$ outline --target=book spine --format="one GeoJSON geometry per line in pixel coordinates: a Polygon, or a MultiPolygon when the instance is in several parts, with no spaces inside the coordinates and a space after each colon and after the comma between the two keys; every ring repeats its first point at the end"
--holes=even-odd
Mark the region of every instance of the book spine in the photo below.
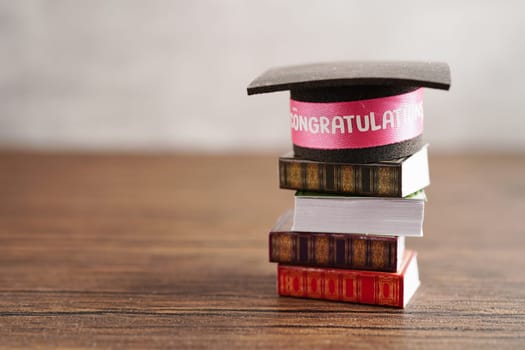
{"type": "Polygon", "coordinates": [[[354,270],[343,270],[282,265],[278,265],[278,295],[307,298],[330,300],[363,304],[382,305],[403,308],[403,275],[354,270]]]}
{"type": "Polygon", "coordinates": [[[269,236],[270,262],[275,262],[294,265],[329,267],[395,272],[399,268],[398,259],[398,237],[388,237],[322,233],[309,234],[293,232],[271,232],[269,236]]]}
{"type": "Polygon", "coordinates": [[[378,165],[327,163],[306,161],[290,158],[279,158],[279,170],[280,188],[286,189],[360,195],[372,196],[395,197],[401,197],[401,167],[396,165],[378,165]]]}

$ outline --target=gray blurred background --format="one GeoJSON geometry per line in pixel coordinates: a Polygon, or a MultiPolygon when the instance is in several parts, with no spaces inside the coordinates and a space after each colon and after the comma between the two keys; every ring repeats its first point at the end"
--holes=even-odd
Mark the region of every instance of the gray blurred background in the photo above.
{"type": "Polygon", "coordinates": [[[245,87],[254,77],[271,66],[334,60],[393,59],[447,61],[452,68],[452,88],[450,92],[427,90],[425,100],[425,134],[434,151],[525,151],[524,85],[525,39],[525,7],[521,1],[298,1],[140,1],[0,0],[0,148],[24,149],[104,150],[262,151],[289,149],[288,93],[246,97],[245,87]]]}

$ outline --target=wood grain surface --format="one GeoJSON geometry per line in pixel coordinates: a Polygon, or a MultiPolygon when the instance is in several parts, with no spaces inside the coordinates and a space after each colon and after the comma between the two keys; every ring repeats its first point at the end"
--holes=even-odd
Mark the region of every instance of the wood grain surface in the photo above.
{"type": "Polygon", "coordinates": [[[268,231],[279,214],[293,204],[293,192],[278,189],[277,155],[267,156],[40,154],[4,152],[0,154],[0,348],[264,348],[418,348],[525,348],[525,155],[459,156],[431,156],[431,184],[426,210],[425,237],[409,239],[406,245],[418,251],[422,285],[406,310],[277,297],[275,283],[276,265],[268,263],[268,231]]]}

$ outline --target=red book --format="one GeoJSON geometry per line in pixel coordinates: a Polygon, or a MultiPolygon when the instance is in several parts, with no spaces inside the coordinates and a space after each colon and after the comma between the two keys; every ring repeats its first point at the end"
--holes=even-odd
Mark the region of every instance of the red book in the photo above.
{"type": "Polygon", "coordinates": [[[278,264],[278,293],[282,296],[287,296],[338,301],[365,304],[389,306],[401,308],[405,307],[419,286],[419,278],[416,252],[406,249],[400,271],[393,273],[372,271],[307,267],[278,264]]]}

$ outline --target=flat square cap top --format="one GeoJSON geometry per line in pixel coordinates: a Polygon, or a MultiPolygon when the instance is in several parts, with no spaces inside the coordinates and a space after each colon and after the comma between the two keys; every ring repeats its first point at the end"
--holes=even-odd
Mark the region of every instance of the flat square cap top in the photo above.
{"type": "Polygon", "coordinates": [[[346,61],[340,62],[317,63],[273,68],[265,72],[250,83],[247,89],[248,95],[287,90],[347,87],[348,86],[386,86],[409,87],[425,87],[448,90],[450,86],[450,70],[448,64],[439,62],[382,61],[346,61]]]}

